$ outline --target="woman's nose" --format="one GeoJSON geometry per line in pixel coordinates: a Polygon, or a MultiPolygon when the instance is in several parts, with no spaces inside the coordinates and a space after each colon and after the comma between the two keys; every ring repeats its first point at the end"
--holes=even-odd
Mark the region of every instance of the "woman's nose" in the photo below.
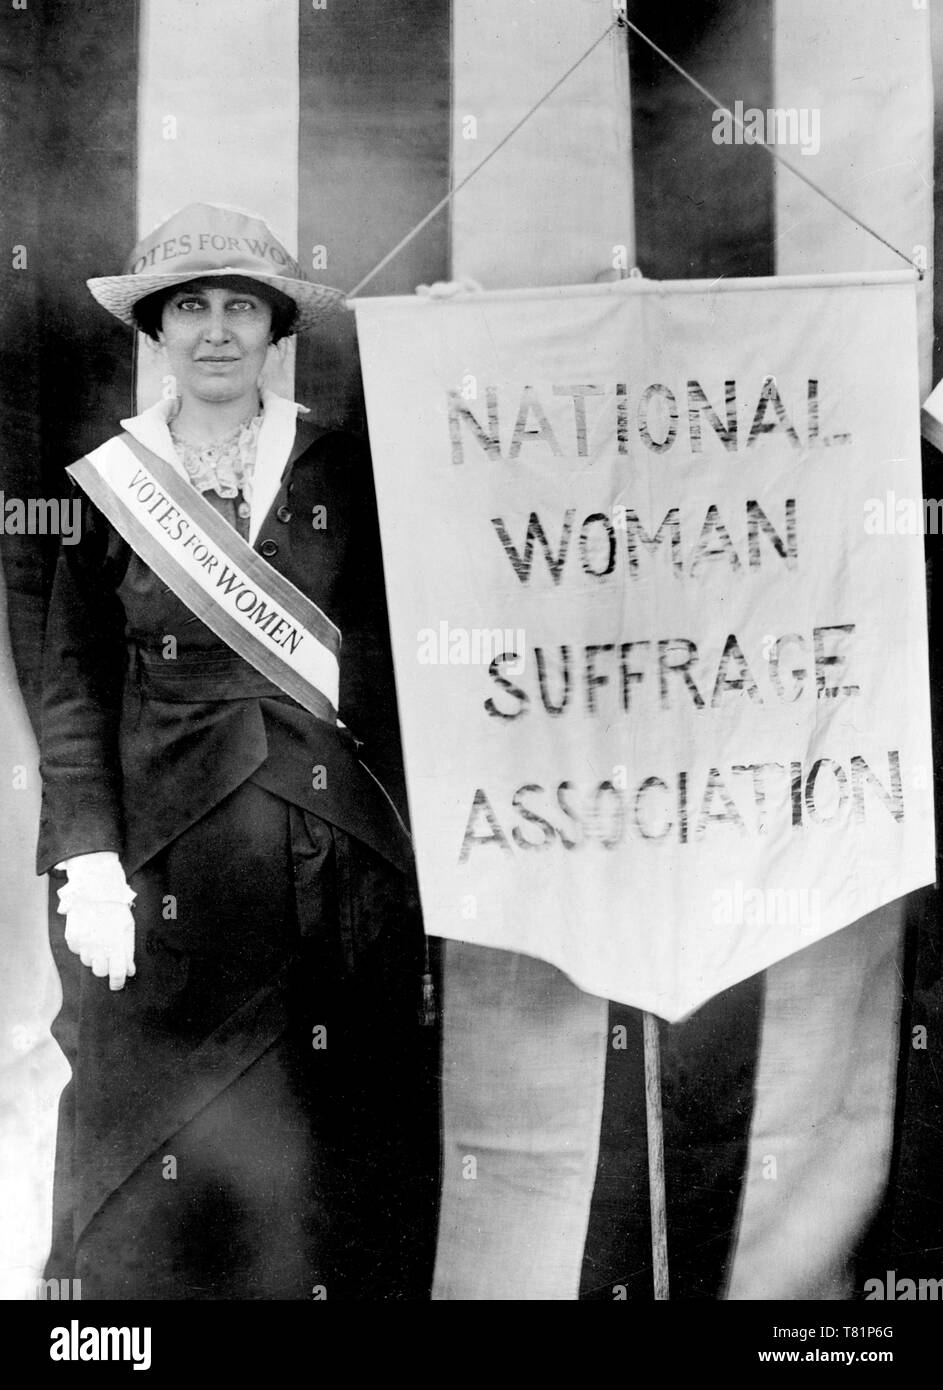
{"type": "Polygon", "coordinates": [[[229,329],[225,316],[225,312],[222,306],[210,307],[207,321],[204,330],[204,337],[211,342],[218,343],[226,340],[229,335],[229,329]]]}

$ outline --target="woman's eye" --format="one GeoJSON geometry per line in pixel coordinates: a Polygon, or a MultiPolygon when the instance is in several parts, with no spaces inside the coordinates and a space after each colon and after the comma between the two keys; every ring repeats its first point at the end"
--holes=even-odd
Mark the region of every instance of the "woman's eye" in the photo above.
{"type": "Polygon", "coordinates": [[[257,307],[254,301],[248,300],[238,300],[230,303],[229,308],[238,311],[252,311],[257,307]]]}
{"type": "Polygon", "coordinates": [[[192,312],[203,308],[202,301],[196,299],[183,299],[176,302],[177,309],[186,312],[192,312]]]}

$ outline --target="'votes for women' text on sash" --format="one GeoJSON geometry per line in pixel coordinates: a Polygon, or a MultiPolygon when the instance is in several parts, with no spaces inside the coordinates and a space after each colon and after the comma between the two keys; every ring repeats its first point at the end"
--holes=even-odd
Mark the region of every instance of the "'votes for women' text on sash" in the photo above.
{"type": "Polygon", "coordinates": [[[173,466],[128,434],[112,439],[66,469],[129,545],[193,613],[242,658],[315,716],[335,725],[338,706],[340,631],[314,603],[254,550],[173,466]]]}
{"type": "Polygon", "coordinates": [[[664,283],[635,280],[604,286],[356,302],[380,515],[411,811],[426,925],[433,934],[536,955],[562,968],[583,989],[677,1019],[717,992],[934,878],[934,853],[920,460],[913,276],[903,275],[664,283]]]}

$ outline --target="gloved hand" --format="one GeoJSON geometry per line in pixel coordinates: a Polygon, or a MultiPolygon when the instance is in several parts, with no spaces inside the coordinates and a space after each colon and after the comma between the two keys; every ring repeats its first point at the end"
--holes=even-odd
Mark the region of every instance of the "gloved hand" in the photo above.
{"type": "Polygon", "coordinates": [[[58,890],[59,912],[66,916],[65,943],[97,977],[108,977],[111,990],[121,990],[127,979],[135,974],[134,953],[134,922],[130,907],[136,895],[127,882],[117,854],[112,851],[101,851],[74,857],[55,866],[67,872],[67,885],[58,890]]]}

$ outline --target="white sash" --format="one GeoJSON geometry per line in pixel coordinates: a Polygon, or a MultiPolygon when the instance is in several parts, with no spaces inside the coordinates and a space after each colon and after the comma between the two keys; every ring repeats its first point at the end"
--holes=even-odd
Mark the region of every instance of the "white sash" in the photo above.
{"type": "Polygon", "coordinates": [[[317,717],[335,724],[339,692],[340,631],[323,612],[239,536],[238,532],[166,461],[125,432],[66,469],[134,551],[194,614],[243,659],[317,717]]]}

